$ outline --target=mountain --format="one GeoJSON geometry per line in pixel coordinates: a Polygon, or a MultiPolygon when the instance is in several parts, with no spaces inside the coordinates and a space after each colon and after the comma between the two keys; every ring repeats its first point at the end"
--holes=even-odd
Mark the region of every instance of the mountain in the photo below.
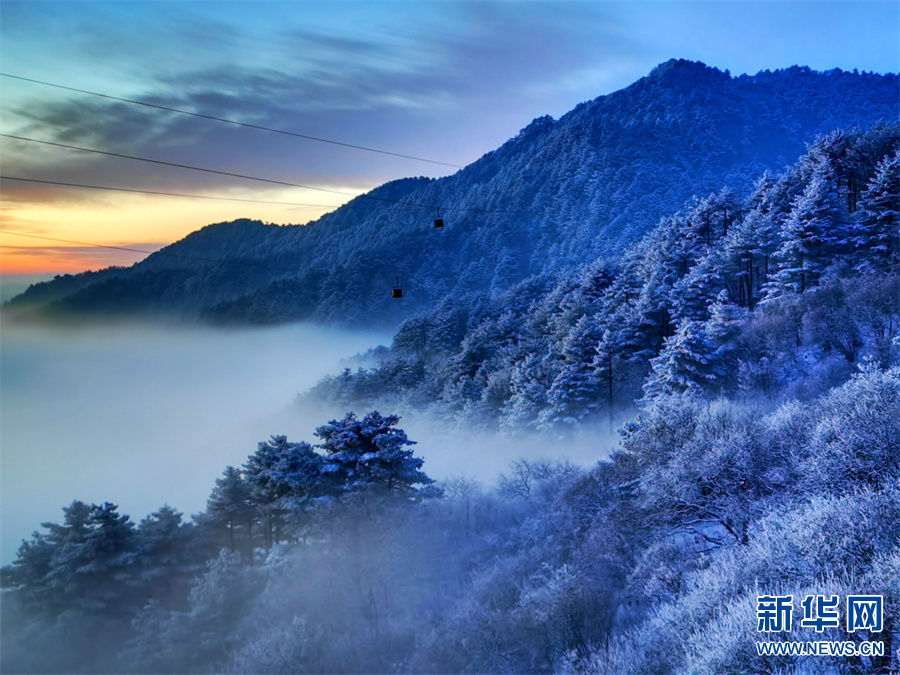
{"type": "Polygon", "coordinates": [[[581,104],[558,120],[539,117],[508,142],[453,175],[442,179],[412,178],[390,182],[305,226],[279,226],[244,220],[207,226],[131,267],[88,276],[63,277],[33,287],[9,304],[20,307],[43,303],[56,312],[96,314],[150,313],[223,322],[272,322],[305,319],[348,325],[398,325],[402,320],[445,300],[473,293],[499,294],[538,272],[556,277],[599,257],[615,260],[664,216],[678,210],[691,197],[728,187],[739,196],[749,194],[756,179],[766,170],[778,170],[797,160],[814,137],[837,128],[867,127],[898,119],[899,76],[840,71],[816,72],[802,66],[736,77],[698,62],[671,59],[625,89],[581,104]],[[447,225],[440,231],[431,225],[438,205],[447,225]],[[392,300],[390,290],[399,275],[404,299],[392,300]]]}
{"type": "Polygon", "coordinates": [[[510,430],[535,429],[557,432],[589,421],[627,419],[639,399],[645,403],[669,395],[752,397],[768,405],[784,399],[807,399],[842,384],[858,371],[900,363],[900,127],[896,124],[855,132],[832,131],[817,141],[801,159],[776,177],[765,175],[744,199],[727,189],[691,203],[662,221],[614,264],[600,258],[573,272],[531,277],[496,297],[475,295],[445,300],[436,307],[402,323],[391,346],[370,354],[378,366],[326,378],[307,395],[314,401],[329,400],[351,410],[354,406],[422,410],[465,424],[510,430]]]}

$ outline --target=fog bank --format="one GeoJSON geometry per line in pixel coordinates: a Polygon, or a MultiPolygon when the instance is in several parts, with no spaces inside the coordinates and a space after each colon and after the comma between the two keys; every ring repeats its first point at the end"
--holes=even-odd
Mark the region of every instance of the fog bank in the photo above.
{"type": "MultiPolygon", "coordinates": [[[[391,339],[386,333],[350,332],[305,325],[247,329],[215,329],[129,325],[52,328],[16,325],[5,319],[0,340],[0,456],[2,463],[0,554],[4,565],[12,561],[21,542],[46,521],[61,522],[62,508],[77,499],[90,503],[114,502],[136,522],[166,503],[190,516],[203,510],[215,480],[227,465],[241,466],[261,442],[276,434],[315,443],[315,428],[350,411],[295,403],[298,394],[346,365],[341,360],[391,339]]],[[[418,456],[425,458],[425,473],[436,479],[464,476],[489,484],[517,458],[569,460],[587,467],[606,456],[616,440],[608,434],[585,433],[580,439],[512,438],[451,427],[423,415],[384,408],[381,413],[398,413],[418,456]]],[[[360,417],[368,410],[354,409],[360,417]]]]}
{"type": "Polygon", "coordinates": [[[52,329],[15,325],[5,318],[0,339],[0,452],[2,456],[2,534],[0,548],[3,564],[11,562],[20,543],[44,521],[61,522],[62,508],[75,499],[98,503],[113,501],[136,522],[166,503],[190,515],[203,509],[214,482],[228,464],[241,465],[259,442],[274,433],[312,440],[312,430],[328,420],[309,417],[290,405],[297,393],[339,368],[338,360],[390,339],[387,335],[347,332],[304,325],[239,330],[153,327],[133,325],[52,329]]]}

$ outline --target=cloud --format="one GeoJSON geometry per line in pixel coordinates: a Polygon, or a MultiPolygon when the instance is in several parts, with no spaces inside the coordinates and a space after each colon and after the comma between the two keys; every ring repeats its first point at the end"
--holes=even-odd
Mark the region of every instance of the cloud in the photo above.
{"type": "MultiPolygon", "coordinates": [[[[444,36],[436,42],[436,48],[444,50],[449,82],[453,89],[467,89],[472,94],[496,96],[498,90],[519,97],[527,96],[535,85],[563,84],[572,82],[572,76],[580,72],[593,72],[598,66],[633,56],[637,48],[615,18],[601,7],[584,3],[553,5],[534,3],[515,4],[493,3],[479,3],[461,6],[467,31],[444,36]]],[[[555,98],[544,103],[549,109],[556,104],[555,98]]],[[[591,98],[602,92],[588,92],[591,98]]]]}
{"type": "MultiPolygon", "coordinates": [[[[242,27],[229,13],[215,19],[209,12],[174,5],[169,16],[138,14],[147,26],[140,32],[133,22],[106,39],[118,24],[115,15],[97,18],[97,27],[73,31],[80,53],[95,58],[113,53],[127,72],[143,71],[142,93],[125,95],[175,108],[461,164],[499,145],[538,114],[545,114],[562,89],[577,88],[577,72],[596,73],[598,61],[630,50],[627,40],[605,14],[590,6],[499,5],[458,3],[405,11],[410,21],[405,25],[383,12],[371,26],[339,29],[315,22],[302,25],[303,11],[261,42],[262,24],[250,20],[242,27]],[[176,68],[170,54],[151,67],[123,45],[130,39],[154,56],[165,48],[158,41],[166,29],[165,51],[182,55],[176,68]]],[[[9,102],[22,122],[16,130],[22,135],[304,184],[346,184],[360,191],[405,175],[444,175],[451,172],[434,165],[396,159],[84,96],[46,96],[32,88],[30,97],[9,102]]],[[[65,151],[13,146],[4,171],[35,178],[176,191],[224,190],[247,184],[237,180],[65,151]]]]}

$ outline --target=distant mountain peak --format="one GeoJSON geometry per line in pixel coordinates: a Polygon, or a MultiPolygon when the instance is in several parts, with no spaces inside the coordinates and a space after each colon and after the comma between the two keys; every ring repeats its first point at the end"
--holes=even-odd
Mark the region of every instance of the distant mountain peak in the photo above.
{"type": "Polygon", "coordinates": [[[554,118],[549,115],[545,115],[536,118],[520,131],[517,136],[518,139],[530,138],[541,134],[547,131],[554,126],[555,122],[554,118]]]}
{"type": "Polygon", "coordinates": [[[662,79],[675,78],[682,79],[689,78],[708,77],[712,75],[716,75],[726,79],[730,78],[730,74],[727,70],[723,72],[717,68],[709,66],[700,61],[693,61],[685,59],[677,59],[673,58],[658,65],[648,74],[647,79],[662,79]]]}

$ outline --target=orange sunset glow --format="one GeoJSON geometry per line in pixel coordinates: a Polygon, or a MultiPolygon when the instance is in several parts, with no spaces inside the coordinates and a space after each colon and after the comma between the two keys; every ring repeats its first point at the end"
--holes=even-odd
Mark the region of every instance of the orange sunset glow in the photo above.
{"type": "MultiPolygon", "coordinates": [[[[0,233],[0,271],[4,274],[51,274],[74,273],[116,265],[130,265],[146,257],[141,251],[151,253],[211,223],[247,218],[282,224],[305,224],[332,209],[324,207],[287,206],[278,204],[245,203],[161,196],[91,194],[90,198],[67,202],[59,201],[48,202],[24,201],[4,204],[2,215],[4,232],[0,233]]],[[[263,194],[243,193],[239,198],[298,203],[298,190],[288,189],[263,194]]],[[[324,204],[332,200],[332,195],[307,195],[306,202],[324,204]]]]}

